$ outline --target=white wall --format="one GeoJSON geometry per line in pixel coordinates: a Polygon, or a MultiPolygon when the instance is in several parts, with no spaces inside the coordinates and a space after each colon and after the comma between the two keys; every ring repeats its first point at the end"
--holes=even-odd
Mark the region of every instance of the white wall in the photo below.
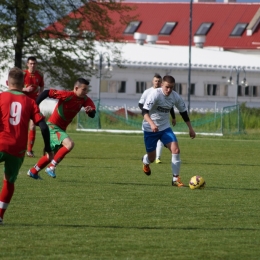
{"type": "MultiPolygon", "coordinates": [[[[215,70],[196,70],[192,69],[191,74],[191,83],[196,83],[195,94],[192,98],[193,100],[202,101],[230,101],[236,99],[236,73],[235,70],[232,74],[234,85],[228,85],[227,81],[230,75],[230,70],[223,71],[215,70]],[[224,91],[224,87],[227,86],[227,96],[209,96],[205,95],[205,84],[215,84],[220,85],[222,93],[224,91]]],[[[126,81],[126,93],[100,93],[100,98],[133,99],[139,100],[141,94],[136,93],[136,81],[152,81],[153,75],[158,72],[162,77],[168,73],[174,77],[177,83],[186,83],[188,86],[188,70],[178,69],[173,70],[150,68],[131,68],[123,69],[113,68],[112,77],[107,80],[126,81]]],[[[251,87],[251,85],[259,86],[259,90],[258,97],[250,97],[248,96],[238,97],[239,101],[244,102],[249,101],[258,102],[260,95],[260,72],[250,72],[246,74],[247,81],[251,87]]],[[[98,80],[95,76],[91,78],[91,91],[88,95],[92,98],[98,98],[98,80]]],[[[244,78],[244,72],[242,71],[239,75],[239,82],[244,78]]],[[[182,98],[187,101],[187,94],[182,98]]]]}

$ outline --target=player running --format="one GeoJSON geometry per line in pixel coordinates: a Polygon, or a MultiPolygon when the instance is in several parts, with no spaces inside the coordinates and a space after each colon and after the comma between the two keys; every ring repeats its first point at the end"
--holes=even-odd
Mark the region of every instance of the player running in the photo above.
{"type": "MultiPolygon", "coordinates": [[[[151,92],[153,89],[160,88],[161,86],[162,81],[162,77],[158,74],[156,73],[153,78],[153,82],[152,80],[153,85],[152,87],[144,91],[139,101],[138,107],[142,110],[144,104],[147,97],[151,92]]],[[[154,161],[158,164],[161,163],[161,156],[163,147],[163,143],[159,140],[158,140],[156,148],[156,161],[154,161]]],[[[172,125],[175,126],[176,124],[176,122],[174,108],[171,108],[170,112],[172,119],[172,125]]]]}
{"type": "Polygon", "coordinates": [[[48,165],[45,171],[51,178],[56,178],[55,170],[57,166],[68,153],[73,149],[74,145],[73,141],[66,132],[67,127],[80,110],[84,108],[86,113],[89,117],[94,118],[96,113],[95,106],[93,102],[87,95],[88,90],[89,82],[83,78],[80,78],[75,82],[73,91],[68,91],[52,89],[43,91],[43,93],[38,97],[36,101],[38,105],[45,99],[48,97],[54,99],[58,99],[58,102],[52,114],[48,120],[47,123],[49,127],[51,137],[51,150],[55,152],[54,159],[50,162],[49,158],[45,155],[41,157],[37,164],[28,171],[27,175],[35,179],[39,178],[38,172],[48,165]]]}
{"type": "MultiPolygon", "coordinates": [[[[41,92],[42,94],[42,92],[44,88],[44,79],[42,73],[37,70],[36,71],[37,62],[36,57],[32,56],[27,58],[27,70],[24,70],[24,86],[23,91],[26,95],[34,100],[36,100],[36,99],[41,92]]],[[[31,121],[30,121],[28,137],[27,156],[30,157],[34,157],[33,148],[34,143],[35,141],[36,133],[35,124],[31,121]]]]}
{"type": "Polygon", "coordinates": [[[179,176],[181,162],[180,157],[180,151],[177,139],[170,126],[169,119],[169,114],[172,107],[176,106],[189,129],[189,134],[192,139],[195,138],[196,134],[192,128],[185,104],[181,97],[173,89],[175,84],[175,80],[172,76],[166,75],[163,79],[161,88],[158,88],[151,91],[144,104],[142,112],[144,118],[142,126],[142,129],[144,133],[144,140],[147,153],[142,157],[143,165],[143,170],[145,174],[149,176],[151,172],[149,164],[155,162],[156,154],[156,145],[159,139],[161,140],[165,146],[169,149],[172,154],[171,163],[173,177],[172,180],[172,185],[175,186],[180,187],[184,186],[179,176]]]}
{"type": "Polygon", "coordinates": [[[39,108],[34,100],[22,93],[24,76],[23,71],[18,68],[13,68],[9,71],[7,84],[8,86],[8,91],[0,93],[0,162],[4,162],[4,177],[2,189],[0,195],[0,224],[3,224],[3,216],[10,202],[14,192],[14,184],[18,176],[19,170],[23,163],[26,150],[28,133],[28,127],[30,120],[33,120],[34,124],[38,125],[41,129],[42,134],[45,146],[46,156],[50,161],[53,157],[53,153],[50,147],[50,132],[42,114],[40,113],[39,108]]]}

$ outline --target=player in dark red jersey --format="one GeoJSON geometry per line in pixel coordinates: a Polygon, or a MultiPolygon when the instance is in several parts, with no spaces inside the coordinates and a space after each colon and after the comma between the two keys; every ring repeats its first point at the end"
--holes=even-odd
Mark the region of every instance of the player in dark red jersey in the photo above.
{"type": "MultiPolygon", "coordinates": [[[[37,70],[36,69],[37,62],[36,57],[32,56],[27,58],[27,70],[24,70],[24,86],[23,91],[26,95],[35,100],[38,96],[39,94],[43,92],[44,86],[44,79],[42,74],[37,70]]],[[[32,157],[34,157],[34,154],[32,150],[34,144],[36,133],[35,125],[34,125],[33,121],[30,121],[30,123],[28,137],[27,156],[32,157]]]]}
{"type": "Polygon", "coordinates": [[[38,105],[47,97],[59,100],[52,114],[46,123],[48,124],[51,136],[51,148],[55,154],[54,158],[51,162],[48,156],[44,155],[38,162],[37,164],[28,171],[29,174],[38,176],[39,171],[48,165],[45,171],[48,175],[54,178],[56,177],[55,170],[57,166],[66,155],[68,153],[73,149],[74,145],[73,141],[66,132],[66,128],[81,109],[81,107],[85,109],[86,113],[89,117],[94,118],[96,113],[95,106],[93,102],[87,95],[88,88],[89,82],[83,78],[80,78],[75,82],[73,91],[68,91],[58,90],[52,89],[43,91],[43,93],[38,97],[36,101],[38,105]]]}
{"type": "Polygon", "coordinates": [[[44,140],[46,155],[50,160],[54,157],[50,147],[50,132],[42,114],[41,114],[38,106],[35,101],[22,93],[24,75],[22,70],[18,68],[14,68],[9,71],[7,84],[8,86],[8,91],[0,93],[0,162],[4,162],[4,177],[2,189],[0,195],[0,224],[2,224],[4,214],[10,202],[14,192],[14,185],[20,168],[24,160],[27,145],[28,127],[30,120],[34,120],[32,121],[41,128],[42,134],[44,140]]]}

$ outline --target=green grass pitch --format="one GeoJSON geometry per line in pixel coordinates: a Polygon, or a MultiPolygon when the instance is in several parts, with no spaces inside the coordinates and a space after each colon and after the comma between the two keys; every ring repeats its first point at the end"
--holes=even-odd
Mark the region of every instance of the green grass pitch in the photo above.
{"type": "Polygon", "coordinates": [[[56,170],[57,178],[53,179],[41,171],[42,181],[36,181],[26,176],[27,170],[36,163],[42,151],[42,140],[38,131],[35,148],[36,158],[26,158],[16,183],[14,196],[5,215],[5,224],[0,227],[0,260],[15,259],[126,259],[176,259],[180,260],[199,259],[229,259],[260,259],[260,162],[259,158],[260,142],[259,138],[241,137],[211,137],[199,136],[192,141],[188,136],[178,136],[182,159],[181,173],[182,181],[187,185],[192,175],[202,175],[206,181],[206,188],[202,190],[171,187],[171,153],[164,147],[161,165],[151,164],[152,174],[148,177],[142,171],[141,158],[145,152],[142,135],[107,134],[70,132],[71,137],[75,142],[75,148],[61,163],[56,170]]]}

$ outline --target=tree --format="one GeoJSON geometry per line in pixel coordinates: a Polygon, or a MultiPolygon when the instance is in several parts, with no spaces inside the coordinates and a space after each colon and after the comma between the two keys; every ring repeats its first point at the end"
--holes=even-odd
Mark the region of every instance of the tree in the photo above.
{"type": "MultiPolygon", "coordinates": [[[[14,61],[14,66],[22,68],[28,56],[36,56],[39,63],[39,69],[43,71],[47,76],[47,83],[51,83],[52,86],[58,86],[70,89],[77,77],[83,76],[88,78],[94,73],[89,65],[96,55],[95,50],[95,42],[97,41],[104,45],[108,42],[119,42],[121,38],[122,27],[129,23],[134,17],[128,14],[133,10],[128,6],[120,1],[112,0],[107,1],[69,0],[58,1],[54,0],[0,0],[0,44],[1,48],[0,57],[0,61],[1,71],[10,66],[10,62],[14,61]],[[115,19],[120,20],[120,28],[115,27],[115,19]]],[[[115,49],[111,50],[114,54],[113,58],[120,66],[120,51],[115,49]]]]}

